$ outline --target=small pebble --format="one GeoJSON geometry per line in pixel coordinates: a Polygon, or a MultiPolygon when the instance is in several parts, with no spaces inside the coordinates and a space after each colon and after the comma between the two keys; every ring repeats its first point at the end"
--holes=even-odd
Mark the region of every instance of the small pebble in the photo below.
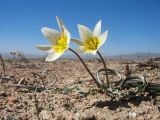
{"type": "Polygon", "coordinates": [[[16,104],[14,103],[18,102],[17,98],[12,96],[11,96],[7,98],[8,103],[11,104],[16,104]]]}
{"type": "Polygon", "coordinates": [[[143,116],[140,116],[136,119],[139,120],[145,120],[143,116]]]}
{"type": "Polygon", "coordinates": [[[81,119],[84,120],[96,120],[96,118],[94,114],[85,114],[87,115],[83,115],[81,119]]]}
{"type": "Polygon", "coordinates": [[[0,96],[7,97],[7,95],[4,91],[0,91],[0,96]]]}
{"type": "Polygon", "coordinates": [[[151,115],[149,114],[148,114],[146,119],[149,120],[151,119],[151,115]]]}
{"type": "Polygon", "coordinates": [[[136,112],[140,115],[143,115],[147,112],[140,110],[136,112]]]}
{"type": "Polygon", "coordinates": [[[121,112],[123,110],[121,108],[117,108],[116,110],[117,112],[121,112]]]}
{"type": "Polygon", "coordinates": [[[132,118],[136,118],[137,114],[138,113],[133,112],[129,112],[129,117],[132,118]]]}

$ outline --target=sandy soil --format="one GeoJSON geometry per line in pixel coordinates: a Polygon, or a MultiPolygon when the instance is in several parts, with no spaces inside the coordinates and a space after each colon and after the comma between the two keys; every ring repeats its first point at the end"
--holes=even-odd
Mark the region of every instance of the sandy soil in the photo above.
{"type": "MultiPolygon", "coordinates": [[[[17,63],[10,61],[5,61],[6,67],[6,76],[2,75],[2,69],[0,65],[0,119],[3,120],[67,120],[129,120],[127,119],[134,120],[160,120],[160,97],[153,98],[152,96],[142,97],[136,97],[132,99],[127,100],[117,101],[112,99],[108,96],[100,92],[96,85],[91,78],[82,65],[78,60],[58,60],[54,62],[44,62],[44,60],[29,60],[29,62],[17,62],[17,63]],[[71,92],[58,92],[57,88],[62,88],[67,87],[72,88],[76,86],[86,93],[91,88],[95,90],[93,93],[86,95],[80,95],[75,89],[71,92]],[[34,89],[30,89],[7,85],[13,84],[17,84],[22,85],[30,85],[35,86],[34,89]],[[49,87],[53,89],[37,91],[35,90],[36,86],[39,87],[49,87]],[[36,72],[40,76],[35,75],[36,72]],[[48,71],[48,73],[45,72],[48,71]]],[[[147,79],[151,82],[160,83],[160,70],[154,69],[153,70],[140,68],[137,72],[136,68],[132,68],[134,73],[144,73],[147,75],[147,79]]],[[[96,59],[88,60],[85,61],[88,67],[89,67],[93,74],[95,74],[98,68],[103,68],[102,64],[96,59]]],[[[109,68],[114,69],[118,71],[123,74],[124,68],[120,61],[112,60],[106,61],[109,68]]]]}

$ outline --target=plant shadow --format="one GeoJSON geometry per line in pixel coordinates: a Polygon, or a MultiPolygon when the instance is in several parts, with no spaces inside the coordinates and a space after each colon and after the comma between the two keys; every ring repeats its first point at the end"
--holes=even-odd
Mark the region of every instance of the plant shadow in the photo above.
{"type": "Polygon", "coordinates": [[[132,107],[128,104],[130,103],[134,105],[135,106],[139,106],[142,102],[143,101],[151,101],[151,99],[152,98],[148,97],[137,96],[133,98],[120,100],[118,101],[114,99],[109,100],[105,101],[98,101],[92,104],[94,106],[98,108],[101,108],[108,107],[108,109],[113,110],[115,110],[120,107],[130,108],[132,107]]]}

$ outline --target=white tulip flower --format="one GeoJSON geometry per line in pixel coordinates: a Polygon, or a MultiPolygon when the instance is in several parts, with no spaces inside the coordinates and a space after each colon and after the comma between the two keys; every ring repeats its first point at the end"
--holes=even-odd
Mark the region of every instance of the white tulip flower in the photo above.
{"type": "Polygon", "coordinates": [[[79,52],[84,53],[91,53],[95,55],[97,52],[98,48],[100,48],[105,42],[107,38],[108,34],[108,30],[101,34],[101,21],[99,21],[96,25],[93,31],[92,31],[88,28],[86,26],[80,25],[78,24],[79,33],[80,35],[81,41],[76,39],[72,39],[70,40],[74,42],[79,45],[81,46],[78,49],[79,52]]]}
{"type": "Polygon", "coordinates": [[[44,51],[49,52],[49,54],[46,59],[46,61],[53,61],[57,59],[69,48],[70,38],[71,37],[70,33],[63,24],[63,22],[57,17],[56,17],[59,27],[61,31],[62,32],[52,29],[51,29],[47,27],[43,27],[41,30],[42,34],[51,42],[51,45],[37,45],[36,47],[41,50],[44,51]]]}

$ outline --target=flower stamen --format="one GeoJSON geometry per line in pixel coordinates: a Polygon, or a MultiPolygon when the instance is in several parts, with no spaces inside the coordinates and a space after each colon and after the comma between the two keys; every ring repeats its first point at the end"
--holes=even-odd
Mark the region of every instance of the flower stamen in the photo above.
{"type": "Polygon", "coordinates": [[[67,44],[67,37],[62,31],[60,38],[57,42],[56,45],[53,45],[52,48],[55,52],[59,53],[63,53],[65,50],[69,48],[67,44]]]}
{"type": "Polygon", "coordinates": [[[87,51],[88,52],[98,49],[101,43],[101,40],[99,38],[95,37],[90,37],[92,38],[87,38],[89,39],[85,40],[83,44],[84,44],[86,52],[87,51]]]}

